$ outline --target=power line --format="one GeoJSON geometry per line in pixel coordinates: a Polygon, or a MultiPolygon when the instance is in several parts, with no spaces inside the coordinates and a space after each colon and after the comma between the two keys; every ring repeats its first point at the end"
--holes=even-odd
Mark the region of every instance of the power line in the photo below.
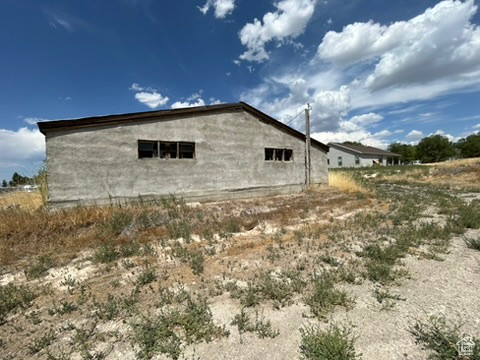
{"type": "Polygon", "coordinates": [[[305,111],[303,110],[305,109],[303,109],[299,111],[293,118],[288,121],[285,125],[288,125],[296,118],[305,111]]]}

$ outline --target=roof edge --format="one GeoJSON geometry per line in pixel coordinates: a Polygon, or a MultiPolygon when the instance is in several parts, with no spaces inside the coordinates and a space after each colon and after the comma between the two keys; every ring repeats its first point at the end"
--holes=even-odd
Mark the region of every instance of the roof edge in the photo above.
{"type": "MultiPolygon", "coordinates": [[[[111,115],[97,116],[74,119],[57,120],[45,122],[36,122],[41,134],[45,135],[49,132],[71,129],[87,128],[103,126],[108,126],[124,124],[134,121],[146,121],[177,116],[186,116],[192,114],[205,114],[226,111],[246,111],[255,116],[260,118],[281,130],[286,132],[293,136],[305,141],[306,135],[292,128],[244,102],[231,103],[172,109],[111,115]]],[[[328,153],[329,147],[321,142],[311,138],[311,144],[328,153]]]]}

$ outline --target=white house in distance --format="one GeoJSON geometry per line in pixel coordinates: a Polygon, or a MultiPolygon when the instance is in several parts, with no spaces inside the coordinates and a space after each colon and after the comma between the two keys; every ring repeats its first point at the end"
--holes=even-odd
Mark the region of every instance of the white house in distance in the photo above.
{"type": "Polygon", "coordinates": [[[329,143],[328,164],[329,168],[356,167],[364,167],[376,165],[393,165],[400,164],[401,155],[384,150],[368,146],[352,144],[329,143]]]}
{"type": "MultiPolygon", "coordinates": [[[[40,131],[45,134],[48,172],[49,206],[55,208],[85,204],[99,204],[141,198],[146,200],[159,198],[174,194],[194,201],[269,195],[302,191],[305,186],[305,135],[289,127],[245,103],[237,103],[94,117],[81,119],[44,122],[38,123],[40,131]]],[[[328,177],[327,158],[328,146],[312,139],[311,156],[311,179],[313,183],[326,183],[328,177]]]]}

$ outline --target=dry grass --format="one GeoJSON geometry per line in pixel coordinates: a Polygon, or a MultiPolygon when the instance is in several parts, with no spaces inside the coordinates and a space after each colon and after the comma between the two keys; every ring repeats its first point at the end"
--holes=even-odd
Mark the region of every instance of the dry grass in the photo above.
{"type": "Polygon", "coordinates": [[[43,206],[43,201],[42,196],[40,192],[10,192],[0,196],[0,209],[13,208],[29,211],[35,211],[43,206]]]}
{"type": "Polygon", "coordinates": [[[330,171],[329,174],[329,186],[337,189],[343,192],[350,193],[366,193],[369,192],[356,181],[351,173],[335,171],[334,172],[330,171]]]}
{"type": "Polygon", "coordinates": [[[433,163],[425,164],[427,166],[432,166],[438,168],[456,168],[464,166],[469,166],[473,165],[478,164],[480,165],[480,158],[470,158],[468,159],[461,159],[450,161],[446,161],[437,163],[433,163]]]}

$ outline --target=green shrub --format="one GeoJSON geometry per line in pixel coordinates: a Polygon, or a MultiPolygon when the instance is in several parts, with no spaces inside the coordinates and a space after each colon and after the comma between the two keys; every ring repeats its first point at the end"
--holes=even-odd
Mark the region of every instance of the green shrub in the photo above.
{"type": "Polygon", "coordinates": [[[480,238],[476,238],[478,239],[464,237],[464,240],[468,248],[474,249],[480,251],[480,238]]]}
{"type": "Polygon", "coordinates": [[[49,269],[53,267],[54,263],[52,259],[49,255],[44,255],[39,257],[37,262],[33,264],[26,270],[25,269],[25,274],[28,279],[35,279],[45,275],[49,269]]]}
{"type": "Polygon", "coordinates": [[[4,323],[6,317],[10,312],[19,308],[28,308],[33,300],[36,296],[36,294],[25,286],[20,286],[18,287],[10,283],[4,286],[0,286],[0,325],[4,323]]]}
{"type": "Polygon", "coordinates": [[[360,355],[355,352],[355,344],[356,338],[352,336],[352,331],[350,328],[340,327],[334,324],[324,331],[317,326],[308,326],[300,329],[301,337],[301,346],[300,344],[301,359],[306,360],[352,360],[360,358],[360,355]]]}
{"type": "MultiPolygon", "coordinates": [[[[462,359],[465,357],[460,357],[456,344],[465,336],[459,334],[460,326],[454,323],[449,324],[443,316],[438,317],[432,317],[425,323],[418,321],[409,328],[409,332],[415,337],[417,344],[422,344],[424,348],[432,352],[429,357],[429,359],[441,360],[446,359],[462,359]]],[[[473,360],[480,360],[480,339],[475,337],[471,340],[476,344],[473,350],[473,355],[469,355],[468,359],[473,360]]]]}
{"type": "Polygon", "coordinates": [[[352,301],[343,290],[335,289],[335,274],[325,271],[318,275],[316,274],[312,277],[311,282],[312,289],[305,297],[305,301],[310,307],[313,314],[318,317],[323,317],[337,305],[342,305],[348,307],[352,301]]]}

